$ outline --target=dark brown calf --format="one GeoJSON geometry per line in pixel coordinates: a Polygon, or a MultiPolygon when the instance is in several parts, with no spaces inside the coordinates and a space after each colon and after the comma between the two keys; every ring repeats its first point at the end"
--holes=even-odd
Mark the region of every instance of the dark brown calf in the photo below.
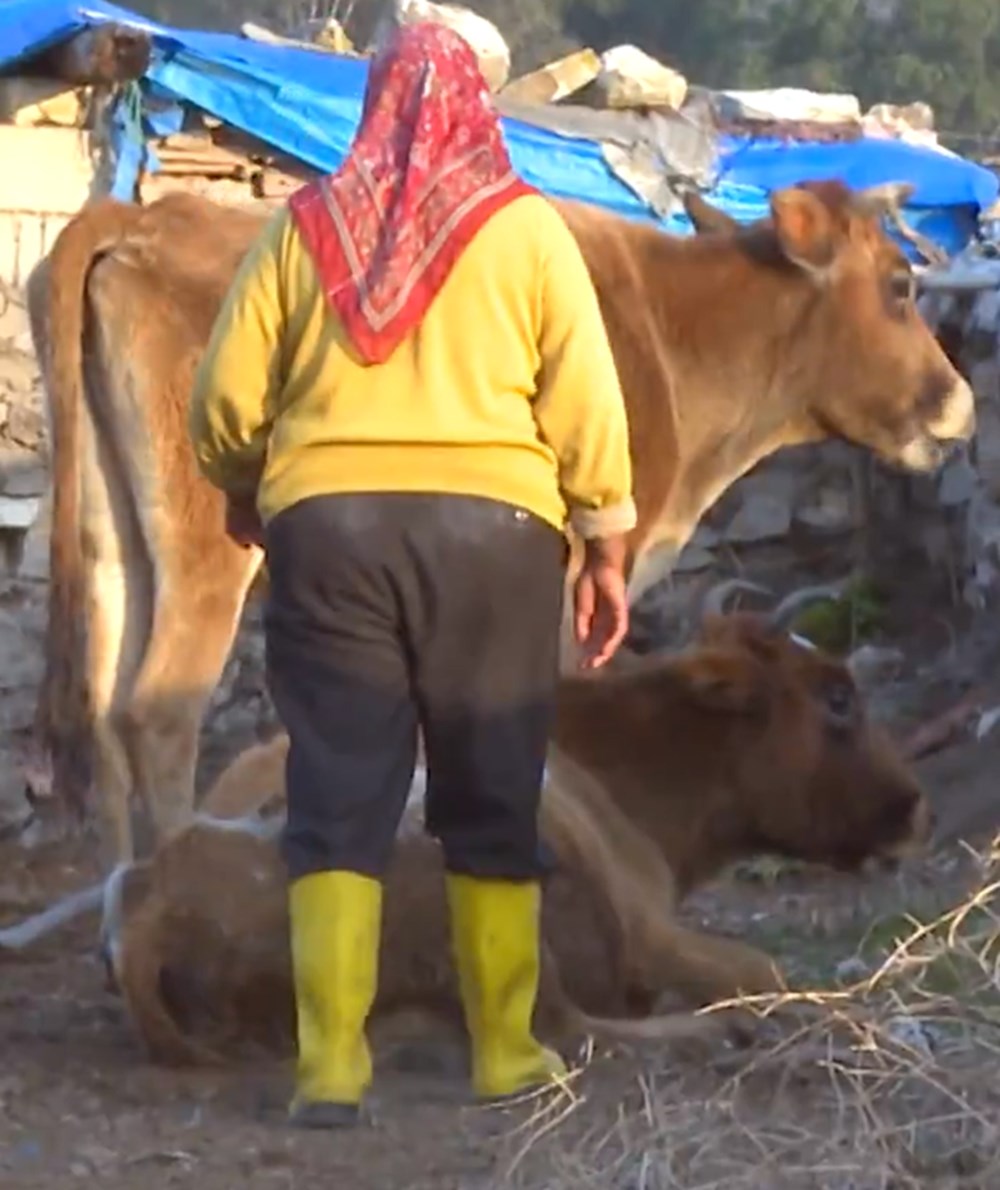
{"type": "MultiPolygon", "coordinates": [[[[697,646],[674,658],[643,658],[617,673],[563,680],[559,719],[542,805],[541,828],[560,865],[545,894],[544,971],[538,1010],[538,1027],[559,1045],[589,1033],[604,1040],[661,1041],[722,1031],[721,1017],[651,1016],[671,992],[687,1008],[781,987],[781,977],[767,956],[739,942],[690,931],[675,920],[678,901],[739,857],[770,851],[853,871],[869,858],[895,860],[922,847],[930,833],[930,810],[922,790],[881,731],[869,722],[847,668],[757,617],[742,615],[711,620],[697,646]]],[[[280,818],[286,739],[281,736],[240,756],[205,799],[205,814],[251,814],[270,801],[279,805],[277,818],[202,819],[124,877],[125,909],[111,896],[104,926],[115,974],[136,1027],[158,1061],[214,1061],[247,1038],[288,1048],[292,1006],[287,937],[286,879],[275,838],[280,818]]],[[[415,1008],[460,1030],[438,847],[419,832],[420,797],[412,803],[388,878],[380,987],[372,1026],[415,1008]]]]}

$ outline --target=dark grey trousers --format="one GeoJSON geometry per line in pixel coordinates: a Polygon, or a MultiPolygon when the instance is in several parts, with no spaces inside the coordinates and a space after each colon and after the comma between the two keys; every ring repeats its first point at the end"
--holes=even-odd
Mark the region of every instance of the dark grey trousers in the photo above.
{"type": "Polygon", "coordinates": [[[441,842],[447,869],[454,873],[515,880],[538,878],[547,868],[537,832],[537,813],[558,668],[559,636],[567,547],[560,532],[524,510],[486,499],[434,494],[376,493],[312,497],[280,513],[268,527],[266,543],[270,590],[265,620],[269,688],[291,742],[287,768],[288,816],[284,848],[291,880],[319,870],[347,869],[378,878],[385,873],[415,767],[418,726],[423,733],[428,773],[425,828],[441,842]]]}

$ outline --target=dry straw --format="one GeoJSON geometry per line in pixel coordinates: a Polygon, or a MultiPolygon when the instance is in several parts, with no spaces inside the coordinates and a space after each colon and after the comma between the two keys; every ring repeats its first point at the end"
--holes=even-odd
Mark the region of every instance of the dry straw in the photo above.
{"type": "Polygon", "coordinates": [[[661,1054],[638,1069],[634,1063],[589,1058],[556,1094],[534,1100],[524,1122],[503,1134],[499,1169],[490,1186],[542,1190],[919,1190],[999,1190],[1000,1174],[1000,836],[982,858],[980,886],[960,904],[928,923],[915,922],[872,975],[843,990],[798,992],[713,1006],[753,1023],[751,1044],[707,1055],[661,1054]]]}

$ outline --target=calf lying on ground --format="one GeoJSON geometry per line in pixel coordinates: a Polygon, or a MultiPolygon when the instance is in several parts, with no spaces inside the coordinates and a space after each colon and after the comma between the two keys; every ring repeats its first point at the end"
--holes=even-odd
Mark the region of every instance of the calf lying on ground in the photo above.
{"type": "MultiPolygon", "coordinates": [[[[620,666],[619,672],[563,679],[541,815],[542,833],[558,864],[545,892],[543,972],[537,1019],[538,1032],[563,1049],[583,1033],[605,1040],[657,1041],[725,1032],[722,1014],[693,1016],[689,1009],[733,996],[780,989],[781,975],[767,956],[736,940],[711,937],[683,927],[676,920],[677,903],[690,889],[740,857],[766,851],[856,870],[868,858],[898,859],[926,842],[932,819],[926,797],[881,730],[868,721],[847,668],[757,616],[738,614],[709,620],[696,647],[669,658],[645,657],[620,666]],[[656,1017],[666,993],[677,994],[687,1011],[656,1017]]],[[[147,860],[122,869],[109,884],[103,929],[113,977],[153,1058],[166,1062],[209,1062],[231,1054],[240,1040],[286,1049],[291,1044],[293,1003],[289,969],[285,877],[278,848],[286,739],[282,735],[239,756],[206,797],[201,818],[147,860]]],[[[419,831],[420,773],[388,876],[380,983],[373,1027],[410,1008],[461,1029],[461,1016],[451,964],[438,845],[419,831]]]]}

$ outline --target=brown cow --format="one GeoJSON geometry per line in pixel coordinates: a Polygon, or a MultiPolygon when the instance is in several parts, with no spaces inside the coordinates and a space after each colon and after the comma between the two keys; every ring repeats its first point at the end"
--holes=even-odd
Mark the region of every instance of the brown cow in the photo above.
{"type": "MultiPolygon", "coordinates": [[[[200,719],[232,645],[241,609],[261,558],[234,545],[224,535],[221,496],[198,476],[185,431],[185,409],[192,373],[227,285],[263,217],[174,194],[144,208],[103,201],[84,209],[61,233],[50,255],[29,278],[28,305],[48,395],[53,439],[54,490],[49,621],[40,723],[55,760],[57,785],[73,805],[83,806],[91,735],[96,739],[96,776],[112,858],[133,854],[129,798],[139,793],[161,838],[190,821],[200,719]]],[[[584,253],[599,295],[628,404],[639,523],[632,537],[631,598],[648,588],[689,537],[700,515],[730,483],[782,445],[840,436],[868,446],[885,459],[918,471],[936,466],[946,441],[969,437],[975,420],[972,396],[915,310],[910,265],[881,229],[876,204],[834,182],[790,188],[772,194],[770,220],[726,234],[680,239],[579,204],[559,204],[584,253]]]]}
{"type": "MultiPolygon", "coordinates": [[[[869,722],[846,667],[756,618],[742,613],[709,621],[697,647],[674,657],[637,659],[613,673],[563,678],[541,814],[541,832],[557,858],[557,873],[545,889],[543,981],[539,997],[539,1027],[562,1046],[587,1033],[605,1040],[658,1041],[724,1032],[723,1016],[690,1018],[690,1007],[781,987],[781,975],[767,956],[736,940],[707,936],[680,926],[674,913],[681,898],[736,859],[765,850],[855,871],[869,857],[898,858],[924,845],[932,825],[928,801],[882,731],[869,722]],[[633,1020],[655,1010],[669,991],[688,1009],[660,1018],[633,1020]]],[[[281,736],[239,756],[205,798],[203,818],[110,882],[103,930],[113,972],[137,1029],[157,1061],[214,1061],[237,1040],[289,1045],[293,1008],[288,957],[286,877],[277,845],[287,740],[281,736]],[[280,813],[261,820],[244,816],[276,806],[280,813]]],[[[420,789],[416,790],[388,877],[376,1021],[413,1008],[461,1028],[437,845],[419,832],[420,789]]]]}

